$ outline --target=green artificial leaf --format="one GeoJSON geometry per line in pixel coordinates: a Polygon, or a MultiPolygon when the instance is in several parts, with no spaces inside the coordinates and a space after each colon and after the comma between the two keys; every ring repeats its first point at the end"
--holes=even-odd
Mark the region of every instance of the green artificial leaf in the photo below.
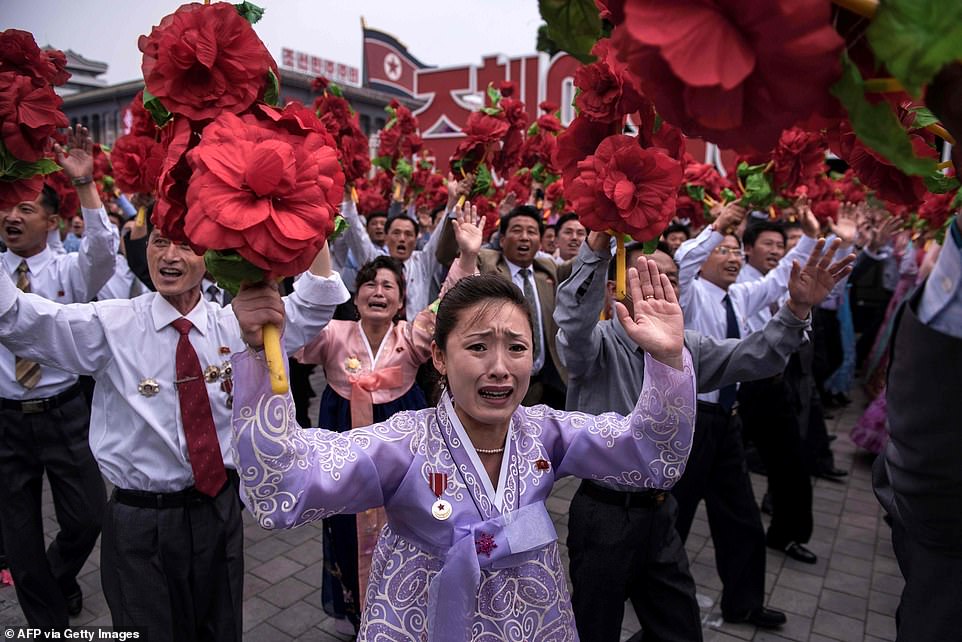
{"type": "Polygon", "coordinates": [[[62,169],[58,164],[51,159],[47,158],[43,158],[34,162],[29,162],[23,161],[13,156],[0,141],[0,177],[9,180],[14,180],[31,178],[38,175],[45,175],[53,173],[62,169]]]}
{"type": "Polygon", "coordinates": [[[843,105],[847,111],[854,132],[862,142],[883,156],[905,174],[920,176],[928,176],[936,171],[936,161],[915,156],[910,139],[887,102],[883,101],[877,104],[870,103],[865,97],[862,78],[858,69],[844,52],[842,58],[843,72],[841,78],[831,87],[831,92],[843,105]]]}
{"type": "Polygon", "coordinates": [[[686,184],[685,186],[688,196],[693,200],[699,203],[703,202],[705,198],[705,189],[703,186],[690,184],[686,184]]]}
{"type": "Polygon", "coordinates": [[[501,91],[494,87],[493,83],[489,83],[486,92],[487,97],[493,107],[499,107],[502,96],[501,91]]]}
{"type": "Polygon", "coordinates": [[[540,128],[537,122],[533,122],[529,127],[526,133],[527,136],[530,137],[538,135],[540,131],[540,128]]]}
{"type": "Polygon", "coordinates": [[[561,178],[560,174],[555,174],[545,171],[543,173],[544,179],[541,181],[542,185],[546,188],[561,178]]]}
{"type": "Polygon", "coordinates": [[[919,98],[922,89],[946,64],[962,59],[962,3],[956,0],[882,0],[867,32],[869,42],[877,58],[911,95],[919,98]]]}
{"type": "Polygon", "coordinates": [[[738,176],[743,181],[744,189],[740,202],[743,206],[755,209],[765,210],[771,205],[775,196],[768,177],[765,172],[766,165],[751,165],[743,162],[738,165],[738,176]]]}
{"type": "Polygon", "coordinates": [[[240,15],[252,24],[256,24],[262,17],[265,11],[266,10],[250,2],[246,1],[235,5],[234,5],[240,15]]]}
{"type": "Polygon", "coordinates": [[[405,158],[399,158],[394,169],[396,176],[406,181],[410,181],[413,174],[413,167],[405,158]]]}
{"type": "Polygon", "coordinates": [[[951,204],[951,209],[957,209],[962,207],[962,189],[958,192],[957,192],[951,204]]]}
{"type": "Polygon", "coordinates": [[[105,190],[109,192],[112,191],[115,185],[115,181],[113,177],[109,175],[105,175],[102,180],[103,186],[105,190]]]}
{"type": "Polygon", "coordinates": [[[272,106],[276,107],[280,105],[280,83],[278,78],[272,69],[268,69],[267,83],[264,90],[264,102],[272,106]]]}
{"type": "Polygon", "coordinates": [[[594,59],[590,52],[597,40],[604,35],[602,24],[598,11],[593,0],[539,0],[540,14],[547,24],[546,36],[560,49],[565,51],[584,63],[591,63],[594,59]]]}
{"type": "Polygon", "coordinates": [[[502,113],[501,109],[496,107],[484,107],[480,109],[481,112],[491,116],[497,116],[502,113]]]}
{"type": "Polygon", "coordinates": [[[171,120],[173,116],[164,106],[161,101],[148,91],[146,87],[144,87],[142,98],[145,109],[149,112],[156,125],[160,127],[164,126],[167,122],[171,120]]]}
{"type": "Polygon", "coordinates": [[[471,192],[472,197],[480,195],[488,196],[493,186],[493,178],[487,166],[483,164],[479,164],[475,173],[475,178],[471,192]]]}
{"type": "Polygon", "coordinates": [[[924,177],[923,180],[928,191],[935,194],[943,194],[959,188],[960,184],[959,180],[953,176],[949,176],[937,171],[934,174],[924,177]]]}
{"type": "Polygon", "coordinates": [[[327,242],[329,243],[341,236],[350,226],[350,224],[343,216],[339,215],[335,217],[334,224],[334,229],[331,234],[327,238],[327,242]]]}
{"type": "Polygon", "coordinates": [[[940,122],[938,118],[927,108],[923,107],[916,107],[909,109],[915,116],[913,127],[917,129],[921,129],[940,122]]]}
{"type": "Polygon", "coordinates": [[[737,198],[737,194],[730,188],[727,187],[722,190],[720,196],[725,204],[733,201],[737,198]]]}
{"type": "Polygon", "coordinates": [[[532,179],[536,182],[540,183],[544,186],[545,174],[545,167],[543,163],[539,161],[531,169],[532,179]]]}
{"type": "Polygon", "coordinates": [[[204,255],[205,263],[207,270],[215,280],[220,287],[236,296],[243,283],[258,283],[265,280],[265,272],[252,264],[232,250],[224,251],[208,250],[204,255]]]}
{"type": "Polygon", "coordinates": [[[656,251],[659,242],[659,238],[657,238],[648,240],[643,243],[643,254],[652,254],[656,251]]]}
{"type": "Polygon", "coordinates": [[[328,92],[337,97],[343,97],[343,90],[337,83],[330,82],[327,88],[328,92]]]}
{"type": "Polygon", "coordinates": [[[382,169],[386,171],[392,171],[392,158],[388,156],[379,156],[372,159],[371,162],[372,166],[382,169]]]}
{"type": "Polygon", "coordinates": [[[536,51],[542,52],[548,54],[549,56],[553,56],[561,50],[556,43],[549,38],[547,30],[548,29],[546,24],[541,24],[538,28],[536,42],[536,51]]]}

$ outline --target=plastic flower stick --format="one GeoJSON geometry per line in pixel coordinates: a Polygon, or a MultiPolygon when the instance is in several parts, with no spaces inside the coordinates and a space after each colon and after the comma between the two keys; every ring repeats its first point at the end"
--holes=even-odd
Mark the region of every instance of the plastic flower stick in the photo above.
{"type": "Polygon", "coordinates": [[[950,144],[955,145],[956,142],[953,136],[939,123],[934,123],[924,128],[928,131],[938,136],[950,144]]]}
{"type": "MultiPolygon", "coordinates": [[[[466,195],[462,194],[459,198],[457,204],[457,208],[459,209],[463,208],[466,199],[466,195]]],[[[461,166],[460,171],[462,178],[468,178],[464,170],[461,166]]]]}
{"type": "Polygon", "coordinates": [[[354,204],[357,205],[359,202],[359,198],[358,193],[355,186],[351,185],[351,197],[354,204]]]}
{"type": "Polygon", "coordinates": [[[400,201],[401,199],[401,184],[399,183],[395,185],[393,197],[394,201],[400,201]]]}
{"type": "Polygon", "coordinates": [[[953,167],[953,163],[951,160],[947,160],[937,164],[936,167],[939,170],[947,169],[953,167]]]}
{"type": "Polygon", "coordinates": [[[833,0],[835,4],[856,14],[868,18],[873,18],[877,11],[879,4],[878,0],[833,0]]]}
{"type": "Polygon", "coordinates": [[[616,234],[616,300],[624,300],[626,293],[626,256],[624,234],[616,234]]]}
{"type": "Polygon", "coordinates": [[[279,328],[273,324],[267,324],[262,327],[264,346],[264,353],[269,371],[272,393],[279,395],[286,394],[289,390],[289,384],[284,365],[284,354],[281,347],[281,337],[279,328]]]}
{"type": "Polygon", "coordinates": [[[142,227],[146,225],[146,208],[142,206],[138,208],[135,220],[135,225],[138,227],[142,227]]]}
{"type": "Polygon", "coordinates": [[[902,84],[895,78],[887,77],[889,78],[873,78],[864,80],[864,90],[871,93],[897,93],[904,90],[902,84]]]}

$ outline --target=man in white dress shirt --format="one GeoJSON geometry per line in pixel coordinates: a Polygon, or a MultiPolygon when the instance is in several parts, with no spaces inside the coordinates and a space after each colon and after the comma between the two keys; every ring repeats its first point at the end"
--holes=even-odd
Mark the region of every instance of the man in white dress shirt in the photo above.
{"type": "MultiPolygon", "coordinates": [[[[76,375],[23,357],[23,352],[3,345],[0,349],[0,515],[4,542],[21,607],[31,627],[64,629],[68,624],[68,615],[77,615],[82,607],[82,593],[75,579],[95,544],[100,531],[106,497],[104,485],[88,445],[88,410],[76,375]],[[50,484],[60,530],[46,551],[41,514],[41,491],[45,472],[50,484]]],[[[16,294],[18,287],[58,304],[90,302],[113,274],[118,237],[103,208],[93,178],[92,143],[85,128],[79,127],[71,135],[69,155],[57,146],[58,161],[77,189],[87,230],[76,253],[55,253],[47,247],[48,233],[58,227],[59,198],[51,187],[45,186],[39,198],[0,212],[0,236],[8,248],[0,257],[5,274],[0,281],[16,294]]],[[[46,341],[43,333],[31,333],[31,344],[46,341]]]]}
{"type": "MultiPolygon", "coordinates": [[[[241,640],[242,623],[243,533],[230,440],[231,401],[230,354],[245,349],[233,309],[204,299],[199,288],[205,273],[204,259],[186,246],[171,242],[154,229],[148,238],[147,261],[155,291],[134,299],[63,306],[17,290],[11,282],[0,282],[0,344],[34,360],[95,377],[96,384],[91,415],[90,445],[101,471],[116,488],[107,506],[102,539],[101,580],[114,625],[145,627],[152,642],[188,640],[241,640]]],[[[348,294],[336,272],[332,274],[326,244],[307,273],[301,276],[286,301],[285,349],[290,355],[317,334],[348,294]]],[[[234,308],[272,286],[264,285],[234,299],[234,308]]]]}
{"type": "MultiPolygon", "coordinates": [[[[765,564],[765,534],[748,475],[739,425],[733,417],[737,386],[727,386],[718,391],[699,394],[696,434],[687,472],[672,491],[679,504],[677,526],[683,540],[687,538],[698,504],[704,498],[717,559],[725,561],[718,566],[724,588],[721,604],[724,619],[733,622],[748,622],[760,627],[773,628],[785,622],[785,615],[764,607],[765,564]]],[[[739,239],[728,231],[737,227],[744,215],[744,209],[731,205],[723,211],[712,225],[679,247],[674,257],[679,266],[680,302],[684,311],[686,327],[716,339],[741,338],[751,332],[747,320],[779,299],[786,290],[793,259],[803,264],[817,242],[818,223],[813,219],[806,224],[806,237],[761,280],[750,283],[736,283],[742,264],[743,253],[739,239]]]]}

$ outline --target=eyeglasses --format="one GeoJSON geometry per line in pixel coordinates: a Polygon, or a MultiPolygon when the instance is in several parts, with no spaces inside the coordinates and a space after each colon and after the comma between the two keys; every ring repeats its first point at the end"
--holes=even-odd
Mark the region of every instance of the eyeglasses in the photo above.
{"type": "Polygon", "coordinates": [[[744,259],[744,252],[740,249],[736,248],[732,248],[725,246],[719,246],[714,249],[714,252],[726,258],[731,255],[735,258],[740,259],[744,259]]]}

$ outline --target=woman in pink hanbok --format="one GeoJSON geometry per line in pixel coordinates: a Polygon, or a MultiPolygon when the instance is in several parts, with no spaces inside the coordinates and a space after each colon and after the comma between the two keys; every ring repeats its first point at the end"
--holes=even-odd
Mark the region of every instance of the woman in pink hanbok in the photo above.
{"type": "MultiPolygon", "coordinates": [[[[398,412],[422,409],[428,405],[424,394],[415,381],[420,366],[430,359],[435,323],[435,304],[420,312],[411,323],[403,319],[406,283],[402,264],[391,257],[381,255],[357,271],[355,303],[359,317],[357,321],[333,320],[296,355],[302,363],[321,364],[327,383],[320,400],[318,425],[340,432],[385,421],[398,412]]],[[[325,611],[334,618],[347,620],[357,630],[373,552],[380,532],[387,520],[383,508],[375,507],[357,514],[340,514],[323,519],[324,568],[321,580],[322,603],[325,611]]],[[[457,218],[451,222],[460,251],[460,259],[454,262],[442,287],[441,296],[464,276],[477,273],[477,256],[482,240],[483,218],[479,221],[475,207],[468,206],[462,211],[456,207],[457,218]]]]}
{"type": "Polygon", "coordinates": [[[385,422],[343,433],[298,428],[290,395],[272,395],[260,343],[263,323],[284,323],[279,299],[245,298],[235,310],[251,350],[235,355],[234,449],[245,503],[264,528],[290,528],[329,516],[384,505],[388,520],[375,550],[358,639],[439,642],[565,641],[578,640],[555,530],[544,504],[556,479],[569,475],[667,490],[682,476],[690,449],[695,417],[695,383],[690,356],[683,346],[683,315],[669,282],[649,260],[646,269],[629,271],[633,311],[618,304],[620,322],[645,355],[644,383],[632,415],[625,417],[612,413],[597,416],[519,405],[528,388],[536,344],[529,306],[517,286],[497,275],[466,277],[448,291],[438,308],[432,353],[433,363],[446,379],[446,388],[436,408],[398,413],[385,422]]]}

